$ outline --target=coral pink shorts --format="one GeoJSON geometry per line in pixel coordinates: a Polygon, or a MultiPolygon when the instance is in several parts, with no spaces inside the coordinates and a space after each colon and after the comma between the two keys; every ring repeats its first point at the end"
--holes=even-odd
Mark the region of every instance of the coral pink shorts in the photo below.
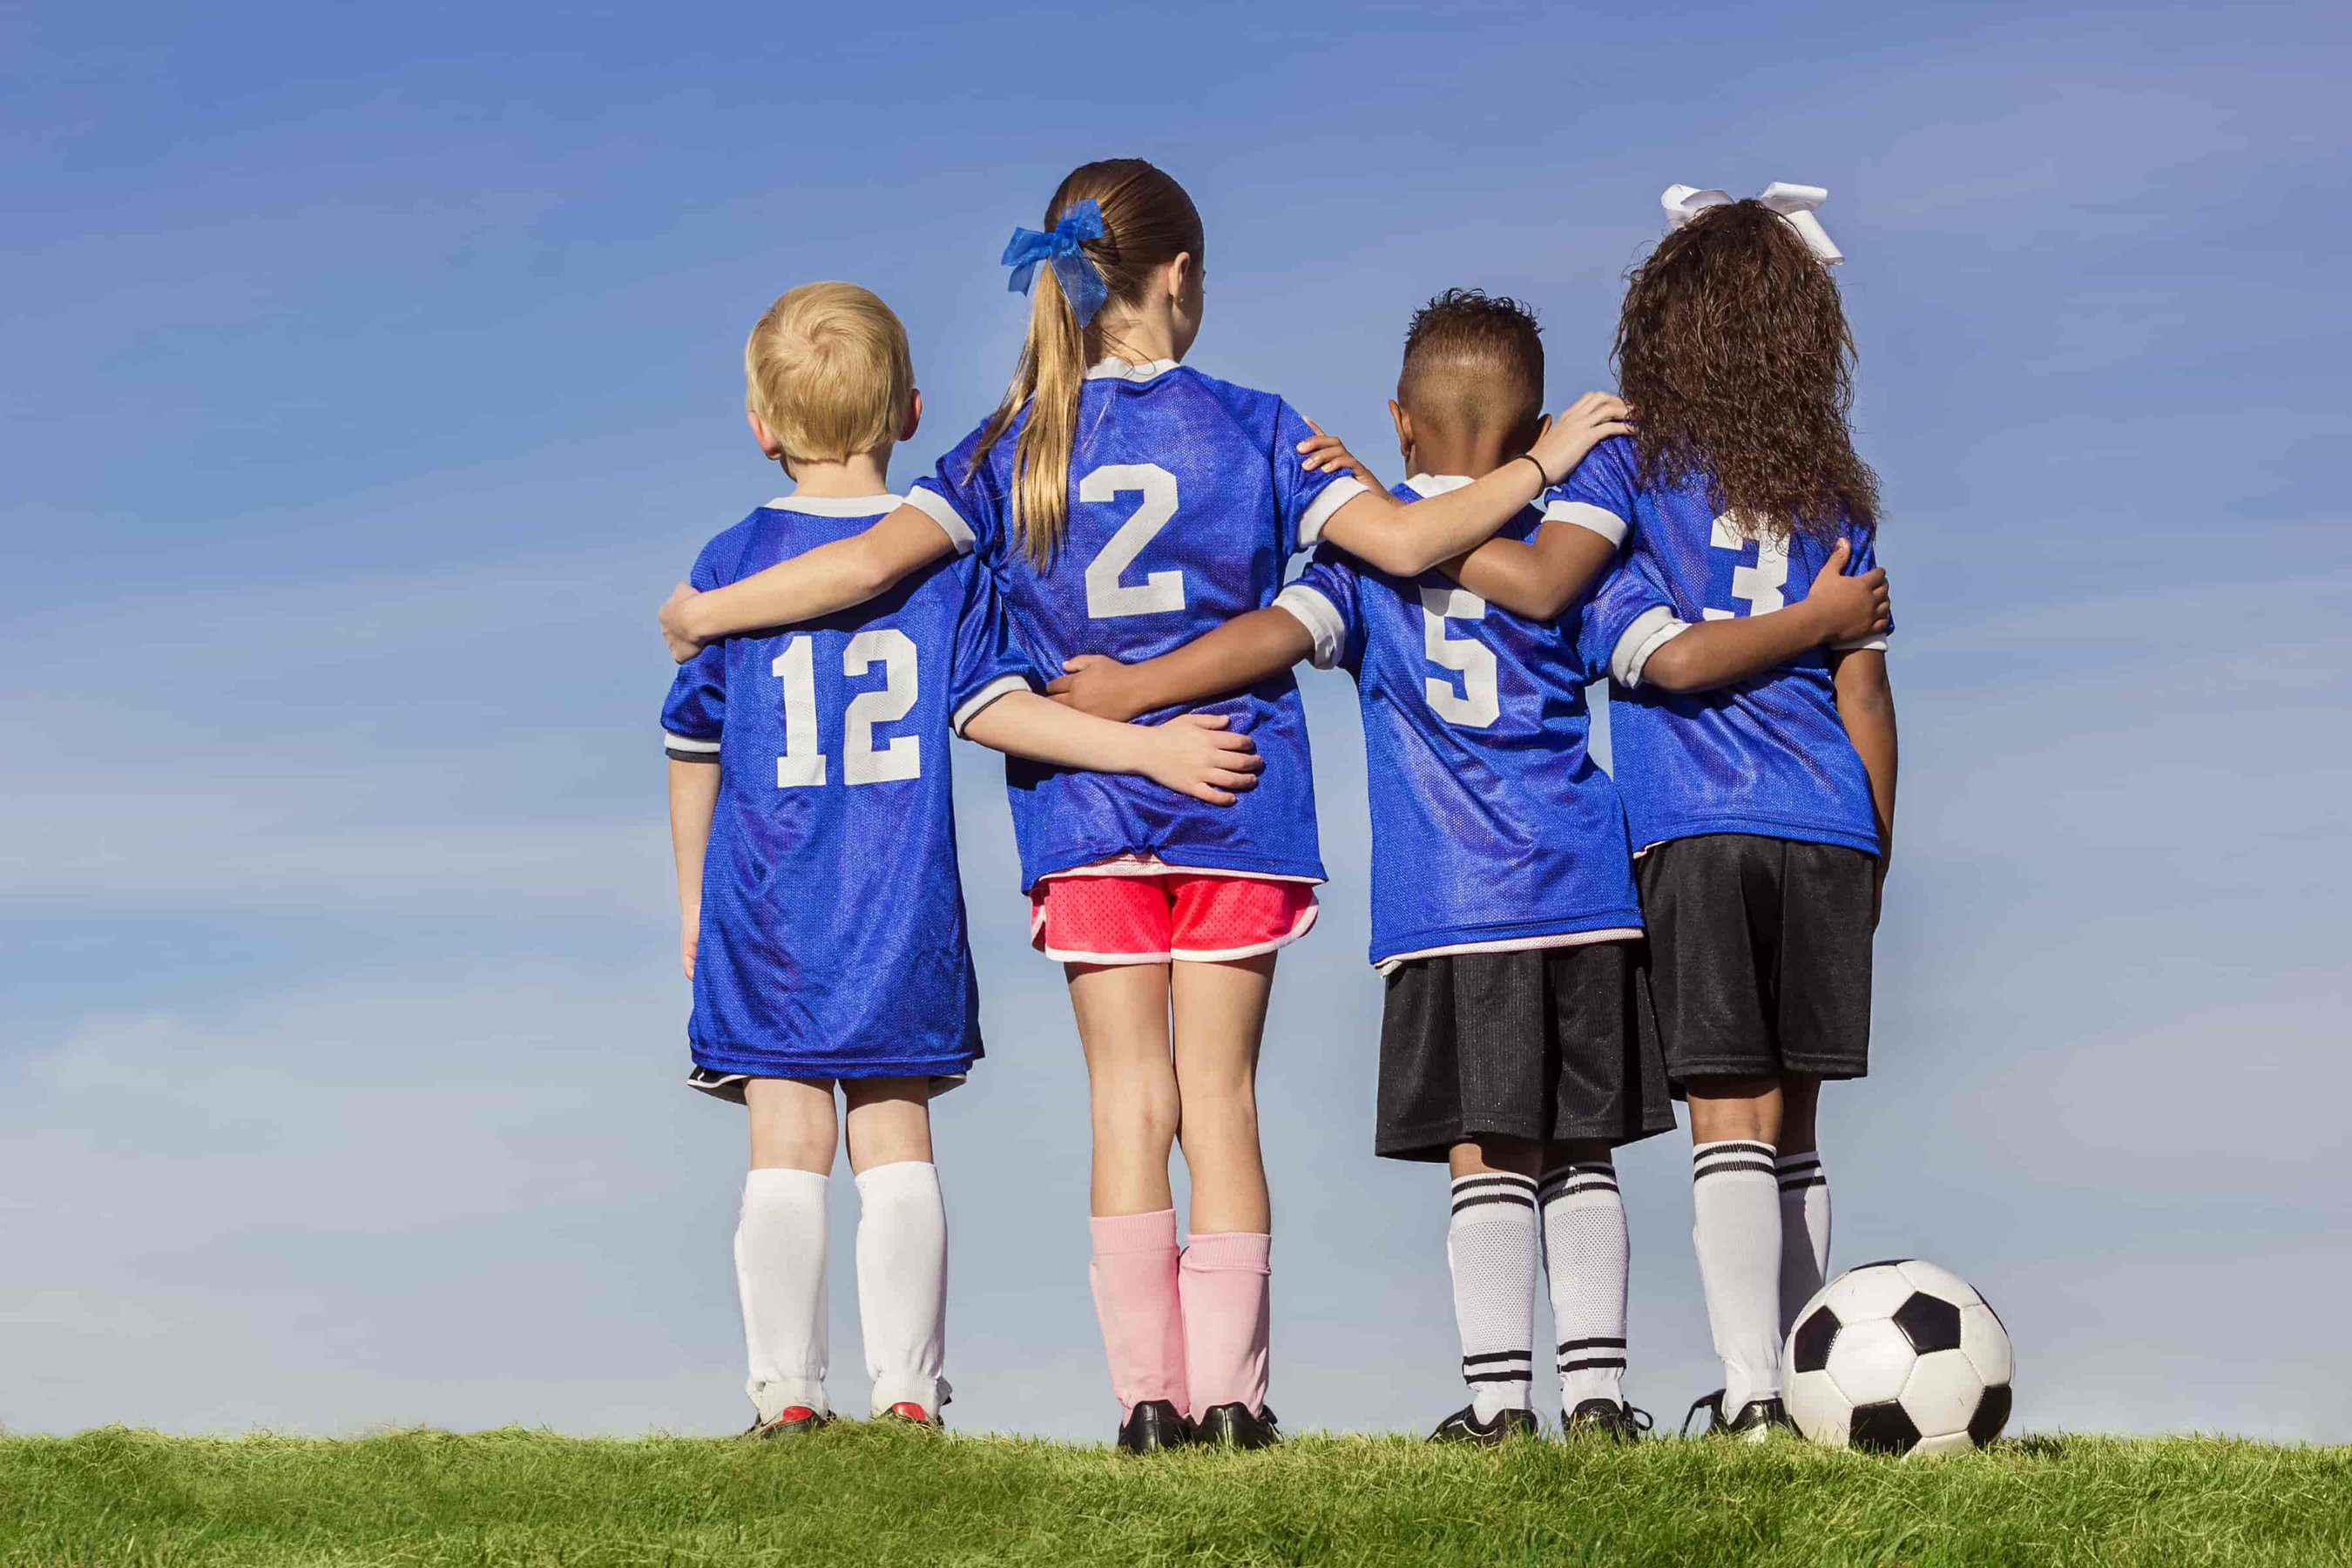
{"type": "Polygon", "coordinates": [[[1244,876],[1178,872],[1142,875],[1082,875],[1055,877],[1033,888],[1032,944],[1055,961],[1081,963],[1126,964],[1181,960],[1194,962],[1236,961],[1274,952],[1304,935],[1317,919],[1318,902],[1310,884],[1244,876]]]}

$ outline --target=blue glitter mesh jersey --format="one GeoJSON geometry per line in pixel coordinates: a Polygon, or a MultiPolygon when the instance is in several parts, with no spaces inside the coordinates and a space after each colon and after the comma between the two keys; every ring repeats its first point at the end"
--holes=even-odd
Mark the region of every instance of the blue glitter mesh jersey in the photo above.
{"type": "MultiPolygon", "coordinates": [[[[1642,929],[1623,813],[1610,780],[1588,756],[1585,687],[1591,679],[1571,637],[1484,601],[1435,571],[1408,582],[1327,549],[1277,600],[1314,634],[1316,664],[1346,668],[1357,679],[1365,735],[1372,846],[1372,963],[1468,948],[1489,951],[1558,944],[1544,939],[1642,929]]],[[[1419,476],[1394,493],[1409,501],[1470,482],[1419,476]]],[[[1505,537],[1528,539],[1546,520],[1530,507],[1502,531],[1505,537]]]]}
{"type": "MultiPolygon", "coordinates": [[[[1878,840],[1867,774],[1837,711],[1826,653],[1817,649],[1765,676],[1713,691],[1676,694],[1641,683],[1639,673],[1650,652],[1690,622],[1748,616],[1802,601],[1829,549],[1801,532],[1782,545],[1746,538],[1713,510],[1703,485],[1643,489],[1633,440],[1619,436],[1598,446],[1551,498],[1566,512],[1584,507],[1632,528],[1624,550],[1586,611],[1584,656],[1616,680],[1611,723],[1612,769],[1638,846],[1705,834],[1735,833],[1840,845],[1876,853],[1878,840]]],[[[1856,529],[1849,572],[1863,573],[1875,565],[1870,531],[1856,529]]]]}
{"type": "MultiPolygon", "coordinates": [[[[737,637],[709,647],[678,669],[662,714],[667,753],[677,761],[717,761],[721,782],[706,861],[690,1035],[695,1063],[713,1073],[773,1077],[923,1076],[961,1073],[980,1052],[976,982],[967,943],[951,806],[950,734],[998,695],[1028,688],[1028,667],[1009,643],[989,577],[966,562],[945,562],[855,610],[771,635],[737,637]]],[[[859,533],[899,503],[887,497],[774,500],[712,541],[698,556],[690,582],[703,591],[729,584],[821,543],[859,533]]]]}
{"type": "MultiPolygon", "coordinates": [[[[1349,476],[1306,473],[1294,448],[1312,429],[1277,396],[1229,384],[1166,361],[1131,367],[1113,359],[1088,374],[1082,389],[1068,486],[1068,529],[1053,567],[1040,574],[1014,535],[1010,498],[1018,420],[974,469],[979,431],[961,444],[908,497],[995,574],[1015,636],[1037,669],[1054,674],[1075,654],[1101,653],[1131,663],[1161,655],[1275,598],[1291,555],[1316,542],[1325,520],[1364,488],[1349,476]]],[[[1320,881],[1308,741],[1296,680],[1289,671],[1196,710],[1228,715],[1233,731],[1250,734],[1265,763],[1259,785],[1228,808],[1204,804],[1142,778],[1060,770],[1008,759],[1007,778],[1025,887],[1056,872],[1127,854],[1156,857],[1169,865],[1320,881]]]]}

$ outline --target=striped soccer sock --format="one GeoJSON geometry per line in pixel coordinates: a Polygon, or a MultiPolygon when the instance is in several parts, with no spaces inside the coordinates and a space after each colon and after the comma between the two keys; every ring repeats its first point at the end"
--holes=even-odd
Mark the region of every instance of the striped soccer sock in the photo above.
{"type": "Polygon", "coordinates": [[[1455,1179],[1451,1185],[1452,1210],[1447,1244],[1456,1321],[1463,1351],[1462,1370],[1478,1421],[1490,1422],[1505,1408],[1528,1409],[1530,1402],[1537,1238],[1536,1182],[1516,1174],[1491,1173],[1455,1179]]]}
{"type": "Polygon", "coordinates": [[[1781,1394],[1780,1354],[1780,1211],[1774,1147],[1754,1140],[1700,1142],[1694,1147],[1695,1241],[1715,1347],[1725,1367],[1724,1413],[1733,1417],[1747,1403],[1781,1394]]]}
{"type": "Polygon", "coordinates": [[[1832,1237],[1830,1189],[1817,1152],[1780,1154],[1776,1162],[1781,1223],[1780,1302],[1782,1337],[1793,1328],[1795,1317],[1825,1282],[1832,1237]]]}
{"type": "Polygon", "coordinates": [[[1585,1399],[1601,1398],[1622,1403],[1626,1358],[1627,1292],[1630,1254],[1624,1207],[1612,1163],[1580,1163],[1548,1173],[1538,1185],[1546,1262],[1555,1331],[1563,1411],[1571,1411],[1585,1399]]]}

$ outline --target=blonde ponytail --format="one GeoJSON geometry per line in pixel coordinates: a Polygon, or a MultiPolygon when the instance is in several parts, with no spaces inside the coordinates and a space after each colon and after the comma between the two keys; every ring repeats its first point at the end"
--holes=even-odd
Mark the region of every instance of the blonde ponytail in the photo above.
{"type": "MultiPolygon", "coordinates": [[[[1036,572],[1049,571],[1067,531],[1069,475],[1087,357],[1087,336],[1053,267],[1038,266],[1031,286],[1031,319],[1013,379],[974,447],[971,471],[976,472],[1026,405],[1029,415],[1015,440],[1011,498],[1013,532],[1036,572]]],[[[1152,270],[1185,252],[1202,261],[1203,241],[1198,212],[1180,184],[1144,160],[1120,159],[1084,164],[1065,179],[1048,206],[1045,221],[1049,229],[1081,201],[1095,201],[1106,232],[1082,246],[1087,258],[1102,278],[1108,305],[1133,305],[1152,270]]]]}

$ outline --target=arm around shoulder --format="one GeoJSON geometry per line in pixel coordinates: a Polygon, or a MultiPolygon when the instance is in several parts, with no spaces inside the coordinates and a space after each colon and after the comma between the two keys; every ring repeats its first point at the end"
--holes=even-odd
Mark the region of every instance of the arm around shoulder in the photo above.
{"type": "Polygon", "coordinates": [[[928,510],[904,503],[857,535],[824,544],[729,585],[700,594],[674,595],[660,615],[663,629],[674,650],[698,647],[730,635],[803,622],[856,606],[881,595],[912,574],[957,552],[958,542],[928,510]]]}

